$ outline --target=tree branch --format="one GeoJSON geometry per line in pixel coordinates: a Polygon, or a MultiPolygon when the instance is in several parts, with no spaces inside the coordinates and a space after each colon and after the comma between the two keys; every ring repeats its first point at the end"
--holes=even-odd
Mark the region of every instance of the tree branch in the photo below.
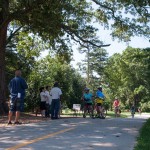
{"type": "Polygon", "coordinates": [[[20,27],[13,32],[12,34],[12,31],[10,35],[7,39],[7,42],[6,43],[7,45],[16,34],[23,26],[20,26],[20,27]]]}
{"type": "Polygon", "coordinates": [[[65,32],[66,32],[70,35],[71,35],[72,38],[81,45],[85,47],[87,47],[80,42],[82,41],[84,43],[89,43],[89,44],[94,46],[97,47],[106,47],[111,45],[109,44],[104,45],[102,44],[103,45],[98,45],[88,40],[83,39],[81,36],[79,36],[77,32],[69,27],[70,26],[62,25],[61,26],[65,32]],[[75,36],[80,40],[75,39],[74,36],[75,36]]]}

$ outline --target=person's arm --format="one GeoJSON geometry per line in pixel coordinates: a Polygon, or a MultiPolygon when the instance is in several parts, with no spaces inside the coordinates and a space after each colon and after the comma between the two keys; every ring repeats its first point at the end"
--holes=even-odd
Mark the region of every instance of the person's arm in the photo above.
{"type": "Polygon", "coordinates": [[[59,95],[60,101],[62,98],[62,92],[60,88],[59,95]]]}
{"type": "Polygon", "coordinates": [[[62,99],[62,95],[60,95],[60,102],[62,99]]]}
{"type": "Polygon", "coordinates": [[[27,83],[26,82],[23,78],[21,84],[23,89],[27,89],[28,87],[27,83]]]}
{"type": "Polygon", "coordinates": [[[82,101],[84,101],[84,92],[81,98],[82,101]]]}
{"type": "Polygon", "coordinates": [[[115,100],[113,103],[113,107],[115,107],[115,100]]]}
{"type": "Polygon", "coordinates": [[[11,89],[11,80],[8,86],[9,92],[11,89]]]}

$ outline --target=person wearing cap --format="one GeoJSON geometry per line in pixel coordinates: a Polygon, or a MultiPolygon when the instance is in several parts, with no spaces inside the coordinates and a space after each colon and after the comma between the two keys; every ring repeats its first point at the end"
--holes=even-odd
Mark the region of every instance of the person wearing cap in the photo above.
{"type": "Polygon", "coordinates": [[[59,119],[58,114],[59,116],[60,104],[62,92],[60,88],[59,89],[58,85],[59,87],[58,82],[55,82],[54,85],[55,86],[51,89],[50,94],[52,96],[51,111],[51,119],[59,119]]]}
{"type": "Polygon", "coordinates": [[[89,92],[91,90],[89,88],[85,88],[84,91],[82,98],[82,99],[84,102],[84,111],[83,118],[86,118],[87,109],[88,110],[92,118],[94,118],[93,113],[93,94],[89,92]]]}
{"type": "Polygon", "coordinates": [[[96,101],[95,99],[96,104],[97,114],[99,118],[105,119],[104,115],[102,109],[103,111],[103,104],[105,97],[102,91],[102,87],[98,87],[97,89],[96,96],[96,101]]]}

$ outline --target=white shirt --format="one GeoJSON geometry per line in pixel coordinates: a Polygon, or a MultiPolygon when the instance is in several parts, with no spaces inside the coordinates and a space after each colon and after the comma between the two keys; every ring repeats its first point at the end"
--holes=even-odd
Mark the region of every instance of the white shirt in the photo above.
{"type": "Polygon", "coordinates": [[[41,100],[41,102],[45,102],[47,100],[47,96],[45,92],[41,92],[40,94],[41,100]]]}
{"type": "Polygon", "coordinates": [[[47,102],[46,103],[51,105],[52,99],[51,95],[50,97],[50,92],[49,91],[45,91],[45,93],[47,96],[47,102]]]}
{"type": "Polygon", "coordinates": [[[52,99],[60,99],[60,95],[62,95],[62,93],[61,89],[57,87],[53,87],[50,92],[50,94],[52,97],[52,99]]]}

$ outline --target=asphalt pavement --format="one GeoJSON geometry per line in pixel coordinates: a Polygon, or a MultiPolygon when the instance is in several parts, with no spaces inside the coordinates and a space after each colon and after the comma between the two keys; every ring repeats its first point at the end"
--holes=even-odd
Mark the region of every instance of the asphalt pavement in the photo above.
{"type": "Polygon", "coordinates": [[[38,123],[12,126],[12,125],[0,128],[0,150],[133,150],[139,131],[146,119],[150,117],[149,115],[141,114],[143,115],[136,115],[135,118],[111,118],[101,119],[95,118],[97,119],[87,118],[65,118],[54,120],[49,119],[46,121],[38,123]]]}

